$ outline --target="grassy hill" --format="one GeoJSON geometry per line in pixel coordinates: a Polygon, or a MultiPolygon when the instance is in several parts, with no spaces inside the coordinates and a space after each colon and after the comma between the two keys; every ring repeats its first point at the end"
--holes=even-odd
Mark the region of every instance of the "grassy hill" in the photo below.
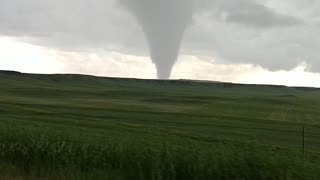
{"type": "Polygon", "coordinates": [[[250,85],[182,80],[173,80],[169,81],[107,78],[79,75],[47,75],[25,74],[8,71],[0,71],[0,177],[10,179],[23,177],[45,179],[315,179],[320,176],[320,89],[312,88],[300,88],[280,86],[250,85]],[[305,125],[305,155],[302,154],[302,136],[301,129],[305,125]]]}

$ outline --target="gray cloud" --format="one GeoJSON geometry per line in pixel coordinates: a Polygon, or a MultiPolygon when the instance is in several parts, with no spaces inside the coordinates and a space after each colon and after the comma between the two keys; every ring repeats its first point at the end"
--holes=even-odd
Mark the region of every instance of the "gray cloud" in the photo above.
{"type": "Polygon", "coordinates": [[[200,12],[207,11],[213,16],[214,20],[218,20],[223,21],[230,23],[234,23],[250,27],[259,28],[282,27],[296,25],[303,22],[298,19],[289,15],[279,13],[272,9],[264,5],[261,1],[257,0],[256,1],[252,0],[213,0],[215,1],[209,0],[201,0],[197,1],[196,5],[200,12]]]}
{"type": "Polygon", "coordinates": [[[49,0],[30,0],[26,1],[16,0],[2,0],[0,8],[0,33],[5,35],[16,36],[25,36],[29,37],[36,43],[43,45],[61,48],[99,48],[103,47],[110,48],[116,48],[125,45],[139,26],[130,18],[126,12],[116,5],[115,0],[94,0],[90,1],[84,0],[57,0],[53,1],[49,0]]]}
{"type": "MultiPolygon", "coordinates": [[[[298,0],[261,0],[196,0],[194,6],[197,10],[193,18],[193,23],[188,26],[182,46],[182,53],[215,57],[226,63],[248,63],[263,66],[272,70],[292,68],[303,61],[311,65],[313,71],[320,71],[320,54],[316,52],[320,49],[320,39],[318,35],[320,28],[320,3],[316,0],[308,0],[304,1],[298,0]]],[[[62,49],[78,49],[95,48],[119,51],[132,54],[148,54],[148,39],[144,35],[145,29],[141,28],[139,24],[132,15],[115,0],[94,0],[90,1],[84,0],[30,0],[26,1],[16,0],[1,0],[0,9],[0,35],[4,35],[24,37],[30,42],[35,44],[62,49]]],[[[174,14],[174,8],[164,17],[169,18],[174,14]]],[[[169,24],[161,24],[165,26],[172,26],[169,24]]],[[[177,8],[179,12],[184,10],[177,8]]]]}
{"type": "Polygon", "coordinates": [[[261,4],[250,2],[252,1],[235,1],[227,2],[229,1],[224,1],[222,12],[222,16],[227,22],[236,23],[242,24],[246,26],[251,26],[260,28],[277,27],[281,27],[295,25],[301,22],[297,19],[289,16],[279,14],[272,10],[273,9],[268,8],[261,4]]]}

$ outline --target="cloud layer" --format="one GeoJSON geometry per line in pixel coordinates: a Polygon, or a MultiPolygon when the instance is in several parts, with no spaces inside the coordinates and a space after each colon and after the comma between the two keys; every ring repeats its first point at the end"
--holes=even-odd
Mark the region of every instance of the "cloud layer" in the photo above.
{"type": "MultiPolygon", "coordinates": [[[[316,0],[240,0],[196,0],[193,5],[196,10],[193,19],[186,32],[182,47],[182,54],[187,54],[199,57],[214,57],[219,63],[230,64],[249,64],[258,65],[271,70],[291,69],[304,62],[308,65],[309,69],[315,72],[320,72],[320,52],[320,39],[318,35],[320,31],[320,2],[316,0]]],[[[90,1],[84,0],[30,0],[26,1],[16,0],[2,0],[0,8],[0,35],[19,37],[30,43],[66,51],[77,51],[100,50],[114,51],[135,56],[148,55],[147,41],[143,34],[143,30],[131,14],[116,0],[94,0],[90,1]]]]}

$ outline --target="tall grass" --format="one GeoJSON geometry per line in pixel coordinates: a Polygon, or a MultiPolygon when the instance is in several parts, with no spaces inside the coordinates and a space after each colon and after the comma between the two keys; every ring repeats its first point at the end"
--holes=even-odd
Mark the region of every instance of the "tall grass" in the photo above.
{"type": "Polygon", "coordinates": [[[129,179],[156,180],[193,179],[197,180],[208,179],[226,180],[233,179],[240,180],[255,179],[318,179],[320,175],[320,153],[316,152],[320,149],[320,89],[292,88],[273,86],[238,85],[234,84],[185,81],[164,81],[115,79],[73,75],[33,75],[0,72],[0,179],[81,179],[114,179],[124,180],[129,179]],[[306,153],[304,158],[300,150],[301,144],[300,127],[306,125],[306,153]]]}
{"type": "Polygon", "coordinates": [[[172,136],[158,139],[139,140],[132,137],[118,141],[113,141],[105,139],[79,139],[66,132],[56,133],[45,130],[36,130],[32,131],[17,127],[13,132],[11,128],[1,130],[0,141],[0,167],[1,174],[14,176],[35,177],[62,179],[151,179],[159,180],[190,179],[315,179],[320,176],[320,165],[319,154],[311,154],[303,160],[301,153],[297,151],[269,146],[262,146],[255,144],[236,142],[231,142],[219,140],[209,143],[196,140],[187,140],[172,136]]]}

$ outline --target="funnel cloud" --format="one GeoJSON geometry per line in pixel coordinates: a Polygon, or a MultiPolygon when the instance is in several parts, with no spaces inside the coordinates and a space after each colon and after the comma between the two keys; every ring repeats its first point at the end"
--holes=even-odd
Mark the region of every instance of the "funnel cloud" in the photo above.
{"type": "Polygon", "coordinates": [[[159,79],[169,79],[173,66],[177,60],[183,35],[188,24],[191,20],[193,12],[193,5],[192,0],[122,0],[122,2],[137,19],[143,30],[147,40],[149,47],[151,57],[157,69],[157,75],[159,79]]]}

